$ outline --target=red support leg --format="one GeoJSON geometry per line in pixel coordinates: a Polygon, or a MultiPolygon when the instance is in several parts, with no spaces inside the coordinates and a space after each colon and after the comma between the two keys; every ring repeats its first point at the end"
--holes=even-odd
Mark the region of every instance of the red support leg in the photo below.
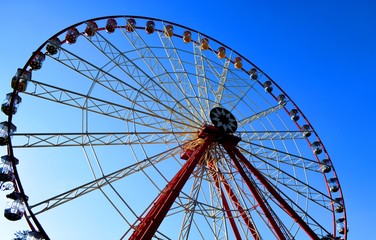
{"type": "Polygon", "coordinates": [[[231,187],[226,180],[221,172],[219,172],[221,178],[221,182],[222,182],[228,195],[236,207],[237,207],[238,211],[242,217],[252,235],[255,240],[260,240],[260,237],[256,229],[256,228],[251,220],[247,215],[246,212],[241,205],[238,199],[233,191],[231,187]]]}
{"type": "MultiPolygon", "coordinates": [[[[238,211],[243,219],[252,235],[255,240],[259,240],[261,239],[256,229],[256,228],[251,220],[247,215],[245,210],[244,209],[241,205],[238,199],[233,191],[231,187],[220,170],[214,170],[213,165],[210,161],[209,168],[213,170],[213,178],[215,174],[216,176],[216,184],[217,188],[219,188],[219,184],[217,187],[217,182],[220,181],[224,186],[227,194],[236,207],[238,211]]],[[[229,216],[230,221],[232,217],[233,216],[229,216]]],[[[241,239],[237,237],[236,239],[241,239]]],[[[224,197],[223,195],[222,193],[222,197],[224,197]]]]}
{"type": "MultiPolygon", "coordinates": [[[[227,200],[223,194],[223,191],[220,186],[218,174],[213,170],[211,173],[214,180],[214,182],[219,194],[221,197],[224,208],[229,220],[231,226],[233,231],[236,238],[237,239],[241,239],[241,236],[238,229],[228,203],[227,200]]],[[[208,164],[210,165],[209,168],[212,169],[212,164],[208,164]]]]}
{"type": "Polygon", "coordinates": [[[212,140],[210,137],[207,137],[202,145],[196,149],[176,175],[172,179],[161,193],[155,200],[153,205],[149,211],[136,228],[132,235],[130,236],[129,240],[150,240],[154,235],[160,225],[173,204],[176,199],[198,163],[207,149],[212,140]]]}
{"type": "Polygon", "coordinates": [[[252,174],[260,181],[270,194],[272,194],[274,198],[278,201],[282,208],[286,211],[288,215],[296,221],[299,225],[307,234],[311,239],[316,240],[320,240],[320,239],[316,234],[307,224],[292,208],[279,194],[274,188],[257,169],[253,166],[252,165],[234,145],[230,150],[231,151],[241,160],[252,174]]]}
{"type": "Polygon", "coordinates": [[[286,240],[286,238],[279,226],[273,217],[266,204],[260,195],[258,191],[247,175],[242,167],[236,158],[233,152],[233,150],[237,147],[226,144],[223,144],[223,145],[234,164],[236,168],[239,172],[245,182],[250,190],[252,194],[267,218],[269,222],[272,226],[274,232],[277,236],[279,240],[286,240]]]}

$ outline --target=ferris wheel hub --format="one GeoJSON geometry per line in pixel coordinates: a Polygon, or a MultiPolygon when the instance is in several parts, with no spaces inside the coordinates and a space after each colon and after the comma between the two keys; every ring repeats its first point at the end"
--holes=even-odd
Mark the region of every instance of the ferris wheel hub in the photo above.
{"type": "Polygon", "coordinates": [[[237,127],[237,123],[236,119],[232,113],[226,109],[221,107],[214,107],[210,112],[210,118],[215,127],[222,130],[226,133],[233,133],[236,131],[237,127]]]}

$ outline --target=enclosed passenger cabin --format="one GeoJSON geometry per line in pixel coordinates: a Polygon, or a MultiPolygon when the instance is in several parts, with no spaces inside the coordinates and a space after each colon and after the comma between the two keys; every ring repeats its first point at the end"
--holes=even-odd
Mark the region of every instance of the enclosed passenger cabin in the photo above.
{"type": "Polygon", "coordinates": [[[306,137],[310,137],[311,135],[311,129],[309,125],[306,124],[301,127],[301,131],[303,132],[303,136],[306,137]]]}
{"type": "MultiPolygon", "coordinates": [[[[20,193],[16,192],[12,192],[12,193],[7,195],[7,204],[4,212],[4,216],[9,220],[14,221],[20,220],[22,217],[25,211],[25,207],[24,206],[22,197],[20,193]]],[[[25,198],[27,199],[26,195],[25,198]]]]}
{"type": "Polygon", "coordinates": [[[46,51],[51,55],[53,55],[57,53],[61,45],[61,41],[56,37],[57,38],[53,38],[49,40],[49,42],[46,47],[46,51]]]}
{"type": "Polygon", "coordinates": [[[45,59],[45,55],[43,53],[39,52],[38,52],[34,54],[34,56],[29,65],[33,70],[38,70],[42,68],[42,65],[45,59]]]}
{"type": "Polygon", "coordinates": [[[346,226],[345,225],[345,219],[346,218],[342,217],[336,220],[336,226],[338,233],[343,234],[348,231],[346,226]]]}
{"type": "MultiPolygon", "coordinates": [[[[5,182],[12,181],[14,177],[13,173],[14,175],[12,164],[12,159],[10,156],[6,155],[1,157],[0,168],[0,180],[1,182],[5,182]]],[[[15,164],[18,164],[18,160],[15,158],[14,157],[15,164]]]]}
{"type": "Polygon", "coordinates": [[[299,118],[299,113],[297,109],[292,109],[289,114],[292,121],[298,121],[300,117],[299,118]]]}
{"type": "Polygon", "coordinates": [[[87,24],[86,28],[85,29],[85,35],[89,37],[90,37],[94,36],[98,28],[98,24],[97,26],[96,22],[92,21],[89,21],[87,24]]]}
{"type": "Polygon", "coordinates": [[[265,92],[270,93],[274,90],[273,89],[271,81],[265,81],[263,85],[265,92]]]}
{"type": "Polygon", "coordinates": [[[217,54],[218,58],[222,59],[226,57],[226,51],[225,47],[219,47],[217,51],[217,54]]]}
{"type": "Polygon", "coordinates": [[[203,38],[201,41],[201,45],[200,46],[202,50],[206,50],[209,49],[209,39],[207,38],[203,38]]]}
{"type": "Polygon", "coordinates": [[[192,35],[190,31],[186,30],[187,31],[184,31],[183,35],[183,39],[184,43],[188,43],[192,41],[192,35]]]}
{"type": "Polygon", "coordinates": [[[331,161],[329,159],[325,159],[321,161],[321,169],[322,173],[329,173],[331,171],[332,167],[331,161]]]}
{"type": "Polygon", "coordinates": [[[234,60],[234,66],[237,70],[238,69],[242,68],[243,64],[242,66],[242,58],[240,57],[236,57],[234,60]]]}
{"type": "Polygon", "coordinates": [[[109,20],[108,18],[106,25],[105,30],[106,28],[107,33],[113,33],[115,30],[117,26],[117,23],[115,19],[111,18],[109,20]]]}
{"type": "Polygon", "coordinates": [[[136,22],[135,19],[131,18],[129,19],[127,19],[126,27],[125,27],[127,32],[134,32],[136,26],[136,22]]]}
{"type": "Polygon", "coordinates": [[[73,27],[68,30],[66,35],[65,40],[68,44],[72,44],[76,43],[77,39],[79,36],[79,30],[78,32],[77,28],[73,27]]]}
{"type": "Polygon", "coordinates": [[[342,213],[344,210],[344,203],[343,198],[339,197],[340,198],[335,198],[334,203],[334,207],[336,212],[338,213],[342,213]]]}
{"type": "Polygon", "coordinates": [[[173,36],[173,30],[174,30],[172,25],[166,25],[164,28],[164,35],[169,38],[173,36]]]}
{"type": "Polygon", "coordinates": [[[31,72],[26,70],[24,72],[22,68],[18,68],[18,69],[14,77],[12,78],[11,85],[12,88],[15,89],[20,92],[24,92],[26,90],[27,86],[29,80],[31,80],[31,72]]]}
{"type": "Polygon", "coordinates": [[[318,154],[322,153],[322,146],[320,142],[316,141],[312,143],[312,149],[313,153],[317,155],[318,154]]]}
{"type": "Polygon", "coordinates": [[[252,68],[249,72],[250,78],[253,80],[257,80],[258,76],[257,69],[256,68],[252,68]]]}
{"type": "Polygon", "coordinates": [[[333,192],[337,192],[339,189],[338,181],[337,178],[330,178],[328,181],[330,191],[333,192]]]}
{"type": "Polygon", "coordinates": [[[15,158],[12,158],[10,156],[6,155],[1,157],[0,168],[0,185],[1,189],[0,190],[8,190],[13,189],[14,173],[12,163],[12,159],[13,159],[13,162],[17,165],[19,161],[15,158]]]}
{"type": "Polygon", "coordinates": [[[154,33],[155,29],[155,25],[154,21],[149,20],[149,21],[146,22],[146,25],[145,30],[147,34],[151,34],[154,33]]]}
{"type": "Polygon", "coordinates": [[[286,98],[284,94],[280,94],[277,98],[278,104],[281,106],[285,106],[286,104],[286,98]]]}
{"type": "Polygon", "coordinates": [[[3,146],[8,144],[9,142],[9,138],[16,130],[16,126],[11,123],[7,124],[9,123],[6,121],[0,123],[0,146],[3,146]],[[10,135],[7,134],[9,133],[10,135]],[[9,129],[8,127],[9,125],[9,129]]]}
{"type": "Polygon", "coordinates": [[[20,96],[16,95],[15,97],[12,106],[11,103],[13,94],[12,93],[8,93],[7,95],[6,93],[6,97],[4,100],[2,105],[1,106],[1,111],[7,115],[14,115],[17,111],[18,107],[22,100],[22,99],[20,96]]]}

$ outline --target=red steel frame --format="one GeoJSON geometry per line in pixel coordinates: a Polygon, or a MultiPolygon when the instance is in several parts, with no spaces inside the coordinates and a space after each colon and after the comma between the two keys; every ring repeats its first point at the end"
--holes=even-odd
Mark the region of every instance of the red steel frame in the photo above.
{"type": "Polygon", "coordinates": [[[273,217],[272,213],[269,210],[265,202],[264,202],[257,189],[251,181],[238,161],[235,156],[233,152],[233,149],[235,149],[235,146],[229,146],[225,143],[224,146],[226,150],[236,167],[246,184],[257,202],[267,218],[272,227],[274,232],[280,240],[286,240],[286,238],[277,222],[276,221],[273,217]]]}
{"type": "MultiPolygon", "coordinates": [[[[261,196],[257,188],[247,175],[240,162],[242,162],[246,167],[275,199],[283,210],[304,230],[311,239],[316,240],[320,240],[316,234],[307,224],[279,194],[269,182],[265,178],[243,155],[236,146],[238,141],[235,137],[222,133],[212,127],[205,127],[198,136],[201,138],[205,138],[203,144],[196,149],[189,157],[184,165],[155,200],[153,205],[147,213],[145,217],[140,219],[140,223],[136,226],[134,231],[129,240],[148,240],[152,238],[165,217],[184,186],[195,168],[212,142],[217,141],[223,146],[246,184],[271,225],[272,229],[279,240],[286,240],[287,236],[283,232],[267,205],[261,196]]],[[[221,172],[214,168],[213,160],[208,160],[207,164],[211,172],[216,187],[222,200],[223,205],[236,239],[241,239],[238,227],[235,222],[225,195],[221,187],[221,183],[224,187],[227,195],[239,212],[255,240],[260,239],[257,229],[254,225],[253,222],[239,202],[231,187],[221,172]]]]}
{"type": "MultiPolygon", "coordinates": [[[[212,170],[212,176],[214,180],[215,185],[223,203],[224,208],[229,219],[229,221],[233,231],[236,238],[237,239],[241,239],[240,233],[234,220],[234,218],[230,209],[229,205],[221,187],[220,186],[220,181],[218,175],[214,172],[212,170]]],[[[212,164],[210,164],[209,169],[212,169],[212,164]]]]}
{"type": "Polygon", "coordinates": [[[223,202],[226,213],[227,214],[234,232],[236,239],[241,239],[239,232],[235,223],[230,209],[227,201],[224,195],[223,196],[223,191],[220,185],[221,182],[224,185],[226,192],[229,197],[238,210],[238,211],[242,217],[252,235],[255,240],[259,240],[261,239],[257,231],[257,230],[252,221],[247,215],[245,210],[244,209],[241,205],[238,199],[233,191],[227,181],[219,170],[219,168],[216,172],[213,167],[213,166],[212,162],[209,162],[209,169],[211,169],[215,171],[211,172],[214,180],[214,182],[223,202]]]}
{"type": "MultiPolygon", "coordinates": [[[[235,164],[237,163],[240,171],[245,171],[241,167],[238,161],[240,161],[235,158],[234,154],[239,158],[241,162],[243,162],[248,169],[262,184],[271,195],[277,200],[280,205],[286,212],[289,216],[295,220],[311,239],[316,240],[321,240],[316,234],[307,224],[280,195],[270,184],[265,178],[244,156],[234,144],[225,146],[225,147],[235,164]]],[[[285,239],[284,237],[280,239],[285,239]]],[[[276,230],[278,229],[273,229],[276,230]]]]}
{"type": "Polygon", "coordinates": [[[203,144],[194,151],[187,161],[179,171],[168,184],[155,201],[152,207],[144,218],[143,218],[138,226],[136,226],[135,230],[129,239],[130,240],[148,240],[152,238],[176,199],[195,168],[212,141],[212,139],[209,135],[206,139],[203,144]]]}

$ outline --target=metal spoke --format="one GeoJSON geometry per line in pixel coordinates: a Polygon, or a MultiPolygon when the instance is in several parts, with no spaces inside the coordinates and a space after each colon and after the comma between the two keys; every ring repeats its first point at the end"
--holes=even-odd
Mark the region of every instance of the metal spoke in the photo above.
{"type": "Polygon", "coordinates": [[[49,210],[60,205],[75,199],[96,190],[109,184],[122,179],[130,175],[137,173],[142,170],[169,158],[174,155],[179,151],[178,146],[167,151],[163,152],[148,159],[143,160],[111,173],[96,179],[92,181],[75,188],[53,197],[30,206],[30,208],[34,210],[34,214],[36,215],[49,210]]]}
{"type": "Polygon", "coordinates": [[[229,66],[231,62],[231,54],[224,62],[224,64],[222,72],[220,76],[220,82],[219,80],[218,88],[215,95],[215,103],[214,107],[219,106],[217,105],[221,102],[223,95],[223,91],[224,91],[227,78],[229,70],[229,66]]]}
{"type": "Polygon", "coordinates": [[[14,148],[36,147],[52,147],[75,146],[86,146],[91,145],[96,146],[117,145],[150,144],[177,144],[176,140],[173,135],[185,136],[188,134],[196,134],[192,132],[123,132],[108,132],[104,133],[18,133],[13,135],[17,140],[15,143],[14,148]]]}
{"type": "Polygon", "coordinates": [[[250,160],[266,159],[266,161],[271,160],[279,164],[286,164],[291,166],[298,167],[315,172],[320,172],[320,167],[318,164],[316,159],[311,159],[298,155],[290,153],[274,148],[265,146],[251,142],[247,143],[253,147],[251,151],[243,147],[241,149],[247,154],[258,157],[250,160]]]}
{"type": "MultiPolygon", "coordinates": [[[[158,76],[166,72],[161,71],[157,74],[154,70],[158,68],[152,68],[148,65],[149,70],[150,69],[154,76],[149,76],[146,70],[142,69],[137,65],[129,58],[115,46],[102,35],[103,34],[98,33],[94,38],[87,38],[91,43],[115,65],[119,68],[128,76],[134,79],[134,82],[143,88],[153,96],[159,96],[163,95],[162,100],[163,98],[164,102],[158,102],[159,110],[156,111],[162,113],[165,109],[169,110],[173,110],[174,105],[178,105],[180,109],[181,108],[185,109],[185,112],[189,112],[184,105],[178,101],[172,93],[174,93],[165,89],[165,82],[161,80],[158,76]],[[155,81],[154,78],[155,75],[157,78],[155,81]]],[[[172,114],[176,114],[176,118],[181,118],[183,114],[174,110],[172,114]]],[[[145,60],[146,56],[144,55],[140,55],[145,63],[148,64],[150,60],[148,61],[145,60]]],[[[142,43],[142,39],[136,38],[138,40],[132,43],[135,44],[135,43],[139,44],[142,43]]],[[[145,45],[141,46],[137,46],[135,49],[141,48],[148,49],[145,45]]],[[[169,82],[175,82],[170,76],[169,82]]],[[[142,91],[136,94],[143,95],[142,91]]],[[[151,65],[155,67],[155,64],[151,65]]],[[[121,29],[123,32],[125,31],[121,29]]],[[[125,32],[124,35],[129,36],[125,34],[125,32]]]]}
{"type": "MultiPolygon", "coordinates": [[[[207,113],[209,112],[209,108],[210,108],[208,99],[209,99],[208,93],[207,90],[208,89],[205,69],[204,62],[204,58],[202,50],[200,44],[193,44],[194,54],[195,67],[196,71],[197,89],[197,95],[199,103],[198,104],[200,108],[200,114],[202,119],[205,119],[205,121],[208,121],[207,113]]],[[[201,43],[202,39],[199,35],[198,42],[199,43],[201,43]]]]}
{"type": "Polygon", "coordinates": [[[238,131],[237,133],[244,139],[243,142],[248,143],[255,140],[259,141],[270,140],[291,140],[298,139],[296,140],[302,139],[306,139],[306,138],[301,131],[238,131]]]}
{"type": "MultiPolygon", "coordinates": [[[[172,73],[169,73],[166,68],[163,68],[159,58],[153,57],[151,61],[157,61],[157,66],[161,66],[152,70],[157,69],[163,70],[154,73],[158,76],[163,75],[163,71],[168,73],[172,80],[171,74],[174,74],[176,80],[171,84],[169,80],[167,82],[163,81],[164,85],[169,87],[169,86],[173,84],[179,91],[178,95],[182,94],[183,98],[187,104],[188,107],[191,112],[199,113],[196,106],[193,104],[198,100],[192,99],[192,100],[188,97],[197,96],[197,91],[195,88],[190,76],[188,74],[185,66],[176,48],[172,39],[165,36],[160,32],[158,32],[159,37],[165,51],[171,67],[173,71],[172,73]]],[[[198,113],[197,116],[193,116],[196,118],[200,116],[198,113]]],[[[200,121],[201,122],[205,121],[202,118],[200,121]]],[[[145,48],[149,50],[151,48],[145,48]]]]}
{"type": "Polygon", "coordinates": [[[192,189],[189,198],[190,199],[185,209],[186,214],[184,216],[179,237],[179,239],[189,239],[189,236],[190,230],[194,221],[194,217],[193,219],[197,205],[197,201],[199,192],[201,187],[203,171],[206,170],[202,167],[198,167],[195,171],[196,172],[194,175],[198,176],[194,178],[194,181],[192,185],[192,189]]]}
{"type": "MultiPolygon", "coordinates": [[[[295,192],[300,195],[308,199],[313,203],[317,204],[326,209],[331,211],[331,204],[332,200],[327,194],[320,191],[303,181],[297,178],[291,174],[287,172],[280,167],[273,165],[269,159],[263,159],[262,157],[249,153],[252,157],[256,158],[263,163],[268,166],[274,169],[275,174],[271,175],[265,173],[263,167],[258,166],[258,170],[265,174],[263,175],[267,177],[270,182],[276,181],[277,182],[272,184],[275,186],[282,185],[288,189],[295,192]]],[[[243,148],[242,150],[246,152],[243,148]]]]}
{"type": "MultiPolygon", "coordinates": [[[[116,54],[112,59],[114,67],[121,67],[121,70],[125,72],[126,76],[136,80],[135,81],[142,89],[138,89],[106,71],[101,67],[96,66],[86,60],[67,50],[62,48],[59,55],[56,57],[51,57],[55,60],[77,72],[96,83],[111,91],[113,94],[118,95],[127,101],[130,106],[135,105],[147,111],[151,110],[155,111],[157,109],[149,109],[155,104],[161,106],[169,112],[175,113],[179,116],[180,120],[185,119],[190,121],[190,119],[182,114],[175,111],[169,106],[162,102],[158,98],[160,94],[164,95],[165,93],[160,87],[152,89],[155,92],[151,93],[146,87],[150,84],[151,78],[143,73],[140,69],[133,64],[131,59],[127,59],[123,54],[116,54]],[[140,97],[145,101],[134,101],[135,97],[140,97]],[[140,103],[148,103],[146,105],[140,103]]],[[[159,113],[163,113],[161,110],[159,113]]]]}
{"type": "Polygon", "coordinates": [[[68,90],[32,80],[30,83],[29,91],[25,93],[35,97],[41,98],[63,104],[73,107],[104,115],[108,117],[111,117],[145,126],[152,128],[160,129],[158,122],[172,122],[178,125],[184,125],[192,128],[193,126],[184,122],[169,118],[167,118],[149,111],[144,111],[134,108],[126,107],[126,106],[91,96],[82,94],[68,90]],[[132,114],[137,114],[137,118],[131,118],[132,114]]]}
{"type": "Polygon", "coordinates": [[[239,126],[240,126],[251,123],[252,122],[256,120],[266,116],[279,110],[283,108],[284,106],[280,104],[276,106],[275,106],[260,112],[252,115],[252,116],[246,118],[239,121],[239,126]]]}

